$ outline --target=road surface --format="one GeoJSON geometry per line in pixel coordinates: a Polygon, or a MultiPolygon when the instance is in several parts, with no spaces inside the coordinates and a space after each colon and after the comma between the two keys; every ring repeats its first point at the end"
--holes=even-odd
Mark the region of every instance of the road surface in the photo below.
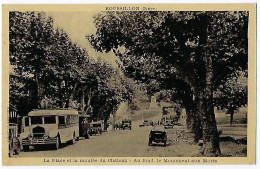
{"type": "Polygon", "coordinates": [[[178,156],[194,156],[198,153],[199,149],[198,145],[189,143],[186,137],[182,135],[183,127],[177,126],[173,129],[167,129],[168,137],[167,146],[163,148],[163,144],[156,144],[152,146],[148,146],[148,138],[149,132],[152,128],[151,126],[139,127],[140,121],[134,121],[133,124],[132,130],[120,130],[104,132],[103,131],[102,135],[92,136],[88,139],[81,139],[73,145],[68,144],[64,145],[58,150],[54,150],[51,146],[38,149],[31,148],[30,152],[21,152],[19,156],[14,156],[15,158],[26,157],[152,157],[150,156],[162,157],[171,156],[169,157],[178,156]],[[195,152],[190,152],[192,148],[195,152]]]}

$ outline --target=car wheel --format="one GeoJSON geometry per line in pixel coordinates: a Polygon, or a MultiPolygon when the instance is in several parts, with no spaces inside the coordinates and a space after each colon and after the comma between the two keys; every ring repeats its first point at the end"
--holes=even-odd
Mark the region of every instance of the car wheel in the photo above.
{"type": "Polygon", "coordinates": [[[149,139],[148,144],[148,146],[151,146],[152,144],[152,140],[149,139]]]}
{"type": "Polygon", "coordinates": [[[15,149],[14,154],[16,155],[20,154],[20,147],[17,147],[17,149],[15,149]]]}
{"type": "Polygon", "coordinates": [[[85,135],[85,139],[89,139],[89,134],[87,132],[85,135]]]}
{"type": "Polygon", "coordinates": [[[8,155],[10,158],[14,155],[14,153],[13,149],[10,149],[8,155]]]}

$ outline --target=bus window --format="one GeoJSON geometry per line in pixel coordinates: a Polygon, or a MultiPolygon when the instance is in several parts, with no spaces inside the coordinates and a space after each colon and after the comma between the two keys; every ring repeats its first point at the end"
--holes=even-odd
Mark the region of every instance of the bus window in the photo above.
{"type": "Polygon", "coordinates": [[[29,126],[29,118],[27,116],[25,119],[25,126],[29,126]]]}
{"type": "Polygon", "coordinates": [[[59,116],[58,119],[59,120],[59,124],[65,124],[65,117],[63,116],[59,116]]]}
{"type": "Polygon", "coordinates": [[[44,116],[44,123],[47,124],[56,124],[56,117],[54,116],[44,116]]]}
{"type": "Polygon", "coordinates": [[[32,126],[34,124],[42,124],[42,117],[40,116],[31,116],[31,122],[32,126]]]}
{"type": "Polygon", "coordinates": [[[72,116],[68,115],[67,116],[66,124],[70,124],[71,122],[71,117],[72,116]]]}

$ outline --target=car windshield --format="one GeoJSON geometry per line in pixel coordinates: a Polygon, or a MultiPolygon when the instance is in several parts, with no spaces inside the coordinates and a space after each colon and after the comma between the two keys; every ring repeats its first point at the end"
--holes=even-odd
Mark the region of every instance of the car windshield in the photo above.
{"type": "Polygon", "coordinates": [[[34,124],[42,124],[42,116],[32,116],[31,118],[31,122],[32,126],[34,124]]]}
{"type": "Polygon", "coordinates": [[[101,127],[101,124],[93,124],[93,127],[101,127]]]}
{"type": "Polygon", "coordinates": [[[150,133],[157,135],[165,134],[165,132],[161,131],[153,131],[150,133]]]}

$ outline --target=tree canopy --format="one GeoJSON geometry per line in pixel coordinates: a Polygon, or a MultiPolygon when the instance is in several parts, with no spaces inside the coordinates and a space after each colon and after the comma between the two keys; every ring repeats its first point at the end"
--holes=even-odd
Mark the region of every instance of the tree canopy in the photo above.
{"type": "Polygon", "coordinates": [[[55,29],[53,25],[53,19],[49,17],[43,12],[16,12],[9,12],[9,32],[10,64],[13,68],[13,72],[10,75],[10,103],[16,106],[20,115],[25,115],[33,109],[42,108],[72,108],[77,109],[82,113],[87,113],[94,117],[98,117],[101,119],[108,118],[109,114],[113,113],[120,102],[124,100],[130,100],[134,93],[127,80],[124,76],[114,82],[110,79],[117,78],[117,70],[111,64],[100,59],[95,60],[91,58],[86,50],[79,47],[76,43],[72,41],[64,30],[60,29],[55,29]],[[113,83],[116,83],[115,87],[113,83]]]}
{"type": "Polygon", "coordinates": [[[124,73],[129,77],[145,83],[149,83],[154,80],[160,85],[160,89],[174,89],[178,92],[177,99],[181,101],[192,121],[198,136],[202,135],[205,145],[212,145],[211,149],[208,151],[206,146],[204,153],[211,152],[216,155],[220,154],[218,139],[218,133],[214,113],[213,93],[231,77],[235,71],[243,71],[247,70],[248,56],[248,40],[247,36],[248,26],[248,12],[220,12],[216,11],[196,12],[148,12],[104,12],[95,16],[95,22],[97,30],[96,34],[87,36],[88,40],[97,51],[102,51],[106,52],[113,51],[121,60],[125,69],[124,73]],[[210,141],[213,144],[205,144],[210,141]],[[205,132],[202,128],[209,130],[205,132]]]}

